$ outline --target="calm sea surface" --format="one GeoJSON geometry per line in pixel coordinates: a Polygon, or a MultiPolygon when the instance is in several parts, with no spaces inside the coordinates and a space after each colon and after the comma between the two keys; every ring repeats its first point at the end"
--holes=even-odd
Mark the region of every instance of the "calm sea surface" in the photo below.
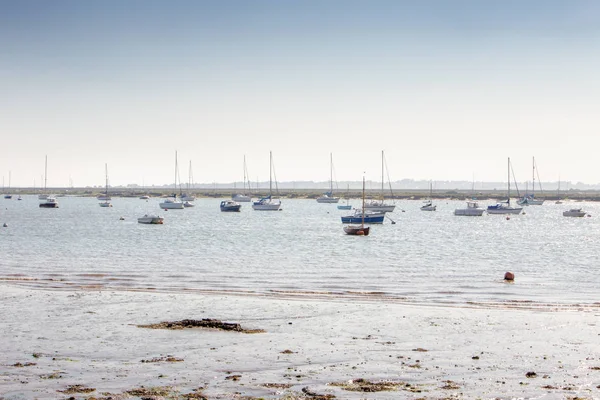
{"type": "Polygon", "coordinates": [[[437,201],[438,212],[421,212],[419,201],[398,201],[396,211],[389,216],[398,223],[373,226],[369,237],[350,237],[343,234],[340,216],[348,211],[338,211],[335,204],[319,204],[312,200],[283,200],[281,212],[252,211],[250,203],[243,203],[242,213],[220,213],[218,199],[199,199],[195,208],[165,211],[158,208],[159,200],[113,199],[113,208],[101,208],[95,198],[59,197],[60,209],[39,209],[37,197],[27,196],[21,201],[0,199],[0,224],[7,223],[8,227],[0,229],[0,279],[31,287],[217,292],[237,292],[261,295],[375,299],[421,303],[478,304],[490,305],[511,303],[567,306],[590,305],[600,298],[600,204],[567,202],[561,205],[549,204],[525,207],[526,215],[512,216],[455,217],[452,210],[465,205],[462,201],[437,201]],[[165,216],[165,225],[141,225],[136,218],[148,212],[165,216]],[[565,218],[561,211],[579,206],[591,214],[591,218],[565,218]],[[517,276],[514,284],[503,283],[504,272],[510,270],[517,276]]]}

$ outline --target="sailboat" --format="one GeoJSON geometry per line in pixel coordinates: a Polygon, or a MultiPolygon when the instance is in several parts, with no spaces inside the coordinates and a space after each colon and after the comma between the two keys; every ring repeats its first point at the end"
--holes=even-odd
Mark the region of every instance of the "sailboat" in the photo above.
{"type": "Polygon", "coordinates": [[[333,168],[332,155],[330,152],[330,191],[325,193],[321,196],[315,200],[319,203],[338,203],[339,201],[339,197],[334,197],[333,194],[333,168]]]}
{"type": "Polygon", "coordinates": [[[557,201],[556,199],[555,204],[563,204],[563,202],[560,197],[560,176],[558,181],[557,196],[557,201]]]}
{"type": "MultiPolygon", "coordinates": [[[[9,177],[8,190],[10,193],[11,181],[11,171],[9,171],[9,177]]],[[[8,193],[4,195],[5,200],[6,199],[12,199],[12,195],[9,193],[8,193]]],[[[3,178],[3,186],[4,186],[4,176],[3,178]]],[[[3,187],[3,191],[4,191],[4,187],[3,187]]]]}
{"type": "Polygon", "coordinates": [[[58,208],[58,202],[57,202],[55,197],[46,193],[47,187],[47,156],[46,154],[45,161],[44,186],[44,193],[39,195],[38,197],[40,200],[44,200],[46,201],[40,203],[39,206],[41,208],[58,208]]]}
{"type": "Polygon", "coordinates": [[[381,153],[382,157],[381,172],[382,172],[381,185],[381,200],[372,200],[365,204],[365,209],[370,211],[389,212],[393,212],[395,208],[395,204],[385,203],[384,198],[384,165],[385,161],[383,149],[381,153]]]}
{"type": "Polygon", "coordinates": [[[349,202],[350,201],[349,190],[349,184],[348,187],[346,195],[346,204],[344,205],[338,205],[337,208],[341,210],[351,210],[352,208],[352,207],[349,202]]]}
{"type": "Polygon", "coordinates": [[[99,201],[100,199],[105,200],[100,203],[99,202],[100,207],[112,207],[112,205],[109,200],[111,199],[109,195],[108,194],[108,179],[107,164],[105,164],[105,191],[104,196],[98,196],[99,201]]]}
{"type": "Polygon", "coordinates": [[[506,202],[500,202],[495,205],[489,206],[487,208],[487,212],[490,214],[520,214],[523,209],[522,207],[515,207],[511,206],[510,201],[510,179],[511,181],[510,175],[511,171],[510,156],[508,159],[508,183],[507,198],[506,202]]]}
{"type": "Polygon", "coordinates": [[[538,183],[540,186],[540,191],[542,191],[541,182],[539,178],[539,173],[537,173],[537,167],[535,161],[535,157],[533,157],[533,161],[532,188],[532,194],[527,194],[521,199],[516,202],[520,205],[541,205],[544,203],[544,199],[535,199],[535,180],[537,175],[538,179],[538,183]]]}
{"type": "Polygon", "coordinates": [[[276,211],[280,210],[281,205],[281,201],[278,199],[272,199],[272,173],[273,167],[272,152],[270,152],[270,165],[269,188],[269,196],[263,198],[253,203],[252,207],[254,210],[265,211],[276,211]]]}
{"type": "Polygon", "coordinates": [[[370,231],[370,227],[365,227],[365,179],[363,175],[362,205],[361,221],[360,225],[348,225],[343,228],[345,233],[349,235],[368,236],[370,231]]]}
{"type": "Polygon", "coordinates": [[[421,208],[420,206],[421,211],[436,211],[436,205],[433,205],[432,200],[432,182],[430,182],[430,194],[429,199],[425,201],[426,205],[425,203],[421,208]]]}
{"type": "Polygon", "coordinates": [[[250,190],[250,183],[247,171],[247,169],[246,158],[244,154],[243,165],[243,172],[244,176],[243,180],[244,192],[242,193],[237,193],[232,196],[232,200],[235,202],[249,202],[251,201],[250,190]],[[247,190],[246,187],[246,182],[247,184],[247,190]]]}
{"type": "Polygon", "coordinates": [[[166,198],[163,202],[159,203],[160,208],[165,209],[184,209],[184,203],[177,199],[176,191],[177,187],[177,170],[178,166],[177,161],[177,150],[175,153],[175,177],[174,192],[172,196],[168,198],[166,198]]]}
{"type": "Polygon", "coordinates": [[[193,181],[192,163],[190,159],[189,166],[187,190],[187,192],[185,193],[180,193],[181,199],[184,203],[184,206],[189,207],[194,205],[188,202],[195,201],[195,197],[190,192],[193,181]],[[188,203],[188,205],[185,204],[188,203]]]}

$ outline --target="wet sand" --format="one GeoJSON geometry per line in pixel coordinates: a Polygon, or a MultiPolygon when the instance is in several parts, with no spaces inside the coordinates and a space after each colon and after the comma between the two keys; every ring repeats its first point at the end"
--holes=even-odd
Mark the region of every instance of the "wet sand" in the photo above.
{"type": "Polygon", "coordinates": [[[29,289],[2,282],[0,286],[0,399],[56,398],[93,398],[326,399],[474,399],[479,398],[600,399],[600,307],[534,307],[530,308],[418,305],[372,299],[273,298],[235,295],[114,291],[29,289]],[[247,332],[205,328],[150,329],[139,326],[163,322],[207,318],[240,324],[247,332]]]}

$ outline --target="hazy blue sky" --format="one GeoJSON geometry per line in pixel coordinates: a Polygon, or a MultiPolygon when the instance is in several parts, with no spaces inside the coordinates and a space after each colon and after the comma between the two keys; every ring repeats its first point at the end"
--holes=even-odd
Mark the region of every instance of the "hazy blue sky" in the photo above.
{"type": "Polygon", "coordinates": [[[369,179],[379,179],[381,150],[385,150],[392,180],[406,178],[444,180],[493,180],[506,180],[506,157],[511,156],[518,180],[530,179],[531,157],[536,156],[542,179],[599,182],[598,132],[600,127],[600,1],[513,0],[392,1],[222,1],[80,1],[0,1],[0,118],[1,144],[0,173],[7,180],[11,169],[13,185],[29,186],[42,180],[45,153],[49,158],[49,186],[68,185],[70,177],[76,185],[102,185],[107,161],[112,184],[173,182],[174,150],[179,150],[182,177],[187,181],[187,163],[192,160],[196,182],[228,182],[242,179],[242,160],[245,153],[251,178],[268,179],[268,154],[273,151],[278,180],[328,180],[329,155],[332,151],[338,180],[359,180],[365,170],[369,179]]]}

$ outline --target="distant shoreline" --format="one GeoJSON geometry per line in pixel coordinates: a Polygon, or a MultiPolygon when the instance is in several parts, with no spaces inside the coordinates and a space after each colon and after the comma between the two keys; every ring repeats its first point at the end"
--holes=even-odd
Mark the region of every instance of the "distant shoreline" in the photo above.
{"type": "MultiPolygon", "coordinates": [[[[469,190],[434,190],[430,196],[434,199],[465,200],[475,198],[482,201],[503,199],[507,198],[504,190],[479,190],[474,193],[469,190]]],[[[545,193],[537,194],[536,198],[543,199],[549,201],[564,200],[587,201],[600,201],[600,190],[570,190],[563,193],[545,193]]],[[[108,192],[110,196],[115,197],[133,198],[145,195],[152,197],[166,197],[173,193],[173,189],[163,188],[154,188],[150,190],[113,188],[108,192]]],[[[48,188],[45,192],[60,196],[95,197],[105,192],[100,188],[48,188]]],[[[422,200],[430,197],[429,190],[417,189],[393,190],[393,196],[388,190],[384,194],[385,199],[410,200],[422,200]]],[[[283,198],[315,199],[323,194],[323,189],[282,189],[272,195],[283,198]]],[[[199,198],[220,198],[229,197],[235,193],[243,192],[234,188],[217,189],[191,189],[188,193],[199,198]]],[[[339,191],[334,193],[334,197],[340,197],[341,201],[347,197],[358,200],[361,196],[361,190],[355,189],[348,191],[339,191]]],[[[28,188],[21,188],[10,191],[11,195],[36,195],[44,193],[43,190],[28,188]]],[[[248,193],[254,198],[258,198],[268,196],[269,192],[265,189],[248,193]]],[[[381,190],[366,190],[366,198],[380,198],[381,190]]],[[[512,193],[511,198],[516,199],[520,197],[516,193],[512,193]]],[[[3,194],[10,192],[4,189],[3,194]]]]}

